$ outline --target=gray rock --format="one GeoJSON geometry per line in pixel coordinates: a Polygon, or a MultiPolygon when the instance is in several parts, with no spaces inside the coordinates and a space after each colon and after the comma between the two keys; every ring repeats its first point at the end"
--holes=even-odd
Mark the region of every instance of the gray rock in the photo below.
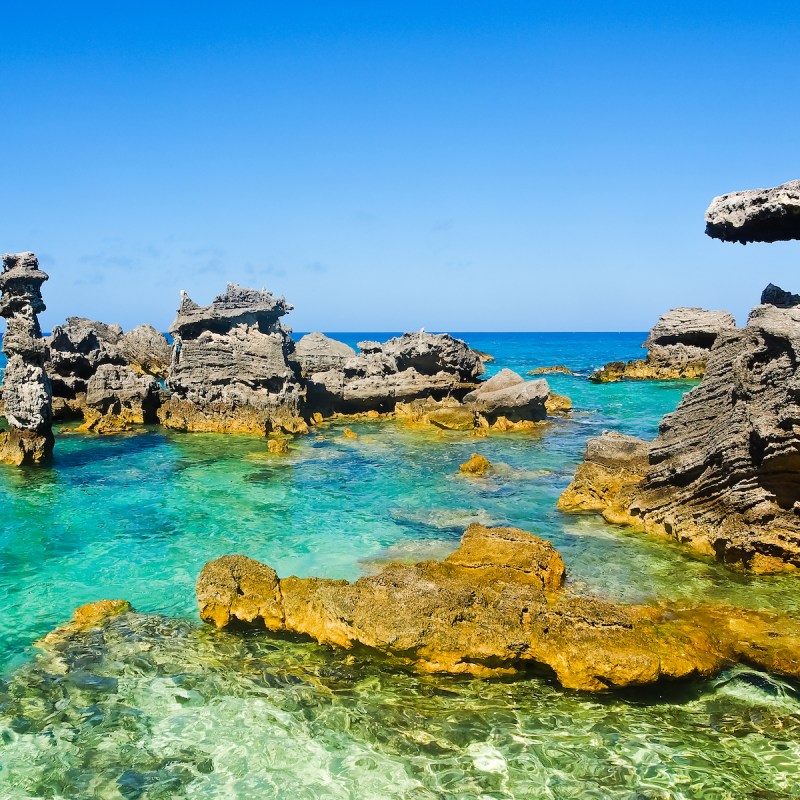
{"type": "Polygon", "coordinates": [[[502,415],[513,422],[524,420],[542,420],[547,414],[545,405],[550,393],[549,385],[545,379],[527,381],[521,376],[508,368],[504,368],[474,390],[466,394],[463,399],[464,403],[472,406],[480,413],[491,421],[502,415]]]}
{"type": "Polygon", "coordinates": [[[770,242],[796,239],[800,238],[800,179],[768,189],[759,189],[735,192],[714,198],[705,215],[707,235],[717,239],[745,244],[749,242],[770,242]]]}
{"type": "Polygon", "coordinates": [[[800,305],[800,295],[786,291],[771,283],[763,291],[761,297],[761,304],[773,305],[777,307],[786,308],[800,305]]]}
{"type": "Polygon", "coordinates": [[[201,307],[184,294],[177,317],[170,330],[175,341],[167,385],[173,394],[158,414],[163,424],[181,430],[264,433],[277,428],[296,430],[304,426],[298,415],[305,396],[305,389],[290,362],[295,346],[279,319],[293,308],[282,298],[276,298],[268,292],[252,290],[229,284],[225,293],[215,298],[209,306],[201,307]]]}
{"type": "Polygon", "coordinates": [[[473,402],[483,395],[513,386],[524,383],[524,378],[508,368],[504,368],[486,381],[480,384],[478,388],[464,396],[463,401],[467,403],[473,402]]]}
{"type": "Polygon", "coordinates": [[[306,376],[316,373],[342,369],[346,361],[356,355],[355,350],[344,343],[328,337],[321,333],[315,332],[304,336],[295,344],[294,358],[299,363],[302,375],[306,376]]]}
{"type": "Polygon", "coordinates": [[[610,469],[620,469],[635,473],[644,473],[648,467],[648,462],[650,443],[639,438],[613,431],[606,431],[599,437],[588,439],[585,457],[585,461],[603,466],[610,469]]]}
{"type": "Polygon", "coordinates": [[[131,367],[112,364],[102,364],[88,381],[85,404],[85,421],[83,429],[98,432],[111,432],[128,429],[133,425],[157,422],[157,410],[160,404],[160,385],[152,375],[141,375],[131,367]]]}
{"type": "Polygon", "coordinates": [[[12,430],[0,434],[0,460],[11,464],[38,463],[48,459],[53,450],[52,419],[52,394],[50,382],[44,367],[45,349],[37,314],[46,309],[41,294],[41,285],[49,276],[38,268],[38,259],[31,252],[16,254],[3,254],[2,259],[0,314],[7,319],[7,329],[3,339],[3,352],[9,357],[3,376],[2,388],[5,416],[12,430]]]}
{"type": "Polygon", "coordinates": [[[125,357],[129,364],[139,369],[143,373],[161,378],[166,378],[171,362],[171,347],[165,336],[150,325],[145,324],[137,327],[119,337],[116,345],[120,353],[125,357]]]}

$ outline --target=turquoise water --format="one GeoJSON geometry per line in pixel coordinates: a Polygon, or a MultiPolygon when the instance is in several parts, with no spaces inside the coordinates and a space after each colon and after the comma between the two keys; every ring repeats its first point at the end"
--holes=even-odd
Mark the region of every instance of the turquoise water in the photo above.
{"type": "MultiPolygon", "coordinates": [[[[7,684],[0,689],[0,797],[322,797],[554,797],[694,798],[800,797],[795,781],[800,745],[800,705],[796,687],[748,670],[732,670],[714,683],[682,688],[679,693],[596,699],[560,690],[539,677],[514,683],[425,678],[306,643],[217,633],[197,623],[193,582],[205,561],[230,552],[243,552],[289,574],[355,578],[388,560],[438,557],[452,551],[468,522],[516,525],[550,539],[564,556],[573,585],[604,596],[631,601],[679,597],[800,611],[800,585],[794,577],[742,577],[671,544],[606,525],[598,517],[562,515],[554,506],[581,456],[586,439],[610,428],[651,438],[690,383],[591,384],[583,376],[608,360],[640,357],[643,334],[462,334],[475,347],[496,355],[489,372],[508,366],[522,373],[541,365],[567,364],[580,374],[546,376],[554,390],[572,397],[576,411],[533,435],[510,434],[475,440],[466,434],[421,431],[390,422],[350,423],[360,438],[343,439],[343,425],[326,425],[295,441],[288,456],[267,455],[264,441],[254,437],[167,433],[157,429],[116,437],[59,436],[52,469],[0,470],[0,641],[7,684]],[[68,675],[32,645],[36,639],[70,616],[77,604],[108,597],[126,597],[141,613],[168,614],[101,646],[88,641],[70,653],[68,675]],[[476,451],[499,466],[494,478],[475,481],[458,475],[458,465],[476,451]]],[[[336,335],[352,343],[375,334],[336,335]]]]}

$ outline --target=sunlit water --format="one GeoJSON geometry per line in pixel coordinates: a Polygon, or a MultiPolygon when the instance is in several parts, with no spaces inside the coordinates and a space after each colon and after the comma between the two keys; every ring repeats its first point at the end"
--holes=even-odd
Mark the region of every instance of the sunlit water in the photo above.
{"type": "Polygon", "coordinates": [[[311,644],[209,631],[197,622],[193,583],[204,562],[225,553],[243,552],[289,574],[355,578],[388,560],[439,557],[453,550],[468,522],[515,525],[550,539],[563,554],[574,586],[612,598],[633,601],[680,597],[800,611],[800,585],[795,577],[741,577],[712,562],[696,559],[675,545],[606,525],[597,516],[564,516],[554,507],[591,437],[609,428],[652,438],[662,415],[672,410],[690,383],[590,384],[584,375],[607,360],[640,357],[643,334],[465,334],[472,345],[497,356],[489,371],[508,366],[522,373],[536,366],[564,363],[580,374],[546,376],[554,390],[572,397],[576,411],[536,435],[510,434],[476,440],[463,433],[434,433],[385,422],[349,423],[360,438],[344,439],[341,425],[324,426],[295,441],[288,456],[267,455],[264,440],[248,436],[180,435],[157,430],[117,437],[60,436],[51,470],[0,470],[0,638],[8,685],[0,694],[0,797],[202,798],[567,797],[671,798],[800,797],[800,704],[795,687],[750,670],[735,669],[711,684],[681,687],[678,694],[599,698],[564,692],[539,676],[513,683],[426,678],[311,644]],[[70,616],[76,605],[106,597],[126,597],[140,612],[175,616],[116,625],[105,644],[89,641],[70,652],[66,676],[32,642],[70,616]],[[494,478],[464,479],[457,468],[474,451],[498,465],[494,478]]]}

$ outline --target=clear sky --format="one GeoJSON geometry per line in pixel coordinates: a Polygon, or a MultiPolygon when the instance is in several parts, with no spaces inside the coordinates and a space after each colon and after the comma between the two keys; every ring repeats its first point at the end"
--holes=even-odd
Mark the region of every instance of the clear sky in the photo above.
{"type": "Polygon", "coordinates": [[[297,308],[286,321],[298,330],[645,330],[670,306],[691,305],[731,309],[741,321],[768,281],[800,291],[800,243],[739,246],[705,238],[703,212],[714,195],[800,178],[800,87],[797,64],[800,4],[793,2],[460,2],[108,2],[3,2],[0,17],[1,162],[0,251],[34,250],[47,271],[45,329],[73,314],[120,322],[126,328],[145,321],[164,329],[173,319],[181,288],[205,304],[230,280],[285,295],[297,308]]]}

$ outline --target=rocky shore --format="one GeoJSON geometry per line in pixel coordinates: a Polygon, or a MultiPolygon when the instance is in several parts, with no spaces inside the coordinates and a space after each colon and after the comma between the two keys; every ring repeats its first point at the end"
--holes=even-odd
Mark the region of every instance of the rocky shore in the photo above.
{"type": "Polygon", "coordinates": [[[580,596],[564,586],[565,570],[562,558],[549,542],[515,528],[488,528],[474,523],[465,532],[459,548],[444,561],[389,565],[378,574],[350,582],[312,578],[279,578],[272,568],[241,555],[226,556],[206,564],[196,583],[201,618],[215,626],[256,625],[271,631],[306,635],[321,643],[349,649],[359,646],[384,653],[423,671],[490,676],[521,674],[534,669],[550,671],[565,688],[594,691],[716,674],[724,665],[740,661],[757,665],[775,673],[800,677],[800,621],[783,615],[722,607],[631,606],[580,596]]]}

